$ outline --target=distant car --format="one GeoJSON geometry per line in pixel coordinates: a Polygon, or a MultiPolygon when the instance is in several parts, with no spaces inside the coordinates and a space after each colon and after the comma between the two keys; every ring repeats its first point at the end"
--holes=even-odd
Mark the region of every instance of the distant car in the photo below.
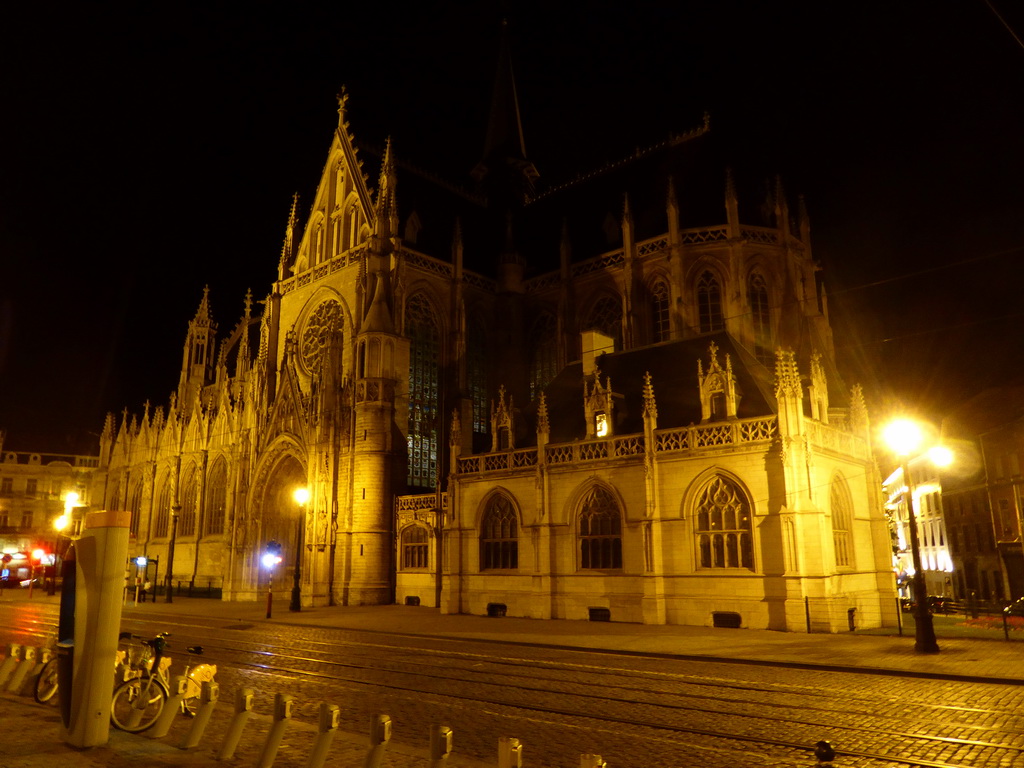
{"type": "Polygon", "coordinates": [[[1003,611],[1006,616],[1019,616],[1024,617],[1024,598],[1019,598],[1019,599],[1005,607],[1003,611]]]}
{"type": "Polygon", "coordinates": [[[916,604],[913,598],[902,597],[904,598],[900,598],[900,604],[902,612],[911,612],[914,608],[916,604]]]}
{"type": "Polygon", "coordinates": [[[933,613],[937,613],[948,614],[956,611],[956,606],[955,602],[952,598],[943,596],[928,596],[928,602],[929,610],[933,613]]]}

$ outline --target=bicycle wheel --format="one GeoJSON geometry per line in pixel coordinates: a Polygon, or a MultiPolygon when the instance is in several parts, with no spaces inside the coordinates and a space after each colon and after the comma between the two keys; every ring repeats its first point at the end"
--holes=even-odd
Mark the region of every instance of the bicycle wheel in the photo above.
{"type": "Polygon", "coordinates": [[[115,727],[128,732],[137,733],[145,730],[154,724],[162,711],[168,696],[168,691],[160,680],[148,674],[138,678],[131,679],[119,685],[114,691],[111,707],[111,722],[115,727]]]}
{"type": "Polygon", "coordinates": [[[58,670],[56,657],[48,661],[43,667],[36,681],[34,688],[34,698],[39,703],[45,703],[51,700],[57,692],[58,688],[58,670]]]}

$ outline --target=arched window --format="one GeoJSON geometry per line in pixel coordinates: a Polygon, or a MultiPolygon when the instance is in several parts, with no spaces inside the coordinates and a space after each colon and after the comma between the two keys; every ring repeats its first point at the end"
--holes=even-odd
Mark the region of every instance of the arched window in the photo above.
{"type": "Polygon", "coordinates": [[[529,339],[529,359],[530,393],[531,399],[536,399],[547,384],[551,382],[557,373],[558,355],[557,323],[555,318],[551,313],[545,312],[537,317],[530,330],[529,339]]]}
{"type": "Polygon", "coordinates": [[[773,362],[770,308],[768,290],[764,277],[760,274],[755,272],[750,275],[748,286],[748,294],[751,310],[754,338],[754,349],[755,355],[759,361],[767,365],[773,362]]]}
{"type": "Polygon", "coordinates": [[[696,531],[700,566],[704,568],[745,568],[753,570],[752,524],[750,506],[743,493],[736,484],[726,478],[716,475],[700,493],[695,509],[696,531]]]}
{"type": "Polygon", "coordinates": [[[412,525],[402,530],[401,541],[402,569],[426,569],[429,565],[429,531],[421,525],[412,525]]]}
{"type": "Polygon", "coordinates": [[[597,329],[614,340],[616,349],[622,349],[622,305],[619,297],[603,296],[592,306],[584,328],[597,329]]]}
{"type": "Polygon", "coordinates": [[[500,493],[491,499],[483,516],[480,537],[480,569],[518,569],[518,526],[516,512],[510,499],[500,493]]]}
{"type": "Polygon", "coordinates": [[[830,507],[836,563],[837,567],[848,567],[852,565],[852,542],[851,538],[852,520],[852,498],[846,483],[841,477],[837,476],[832,481],[830,492],[830,507]]]}
{"type": "Polygon", "coordinates": [[[207,501],[205,521],[205,534],[210,535],[218,535],[224,533],[224,526],[226,510],[227,484],[227,465],[223,459],[218,459],[209,474],[207,482],[207,501]]]}
{"type": "Polygon", "coordinates": [[[467,366],[468,384],[472,402],[472,431],[478,434],[487,434],[489,425],[489,406],[487,390],[488,348],[486,329],[480,321],[470,323],[467,335],[467,366]]]}
{"type": "Polygon", "coordinates": [[[179,501],[181,505],[177,531],[179,536],[191,536],[195,534],[198,498],[198,477],[193,465],[187,471],[185,480],[182,484],[182,490],[179,501]]]}
{"type": "Polygon", "coordinates": [[[721,288],[715,276],[709,271],[705,271],[698,280],[697,287],[698,322],[700,334],[720,331],[724,329],[721,301],[721,288]]]}
{"type": "Polygon", "coordinates": [[[670,295],[668,283],[660,277],[652,285],[650,290],[651,338],[652,343],[668,341],[670,337],[670,318],[669,311],[670,295]]]}
{"type": "Polygon", "coordinates": [[[609,491],[596,485],[583,499],[579,514],[580,568],[585,569],[622,569],[622,557],[621,514],[617,503],[609,491]]]}
{"type": "Polygon", "coordinates": [[[142,504],[143,488],[143,484],[141,481],[136,483],[131,492],[128,506],[131,513],[129,531],[132,536],[138,537],[142,504]]]}
{"type": "Polygon", "coordinates": [[[168,536],[168,531],[171,501],[171,485],[170,478],[166,478],[162,487],[156,509],[153,534],[154,538],[163,538],[168,536]]]}
{"type": "Polygon", "coordinates": [[[405,314],[405,329],[410,341],[408,460],[408,485],[415,488],[433,489],[436,485],[438,438],[439,375],[441,347],[438,323],[432,306],[423,294],[414,294],[407,303],[405,314]]]}

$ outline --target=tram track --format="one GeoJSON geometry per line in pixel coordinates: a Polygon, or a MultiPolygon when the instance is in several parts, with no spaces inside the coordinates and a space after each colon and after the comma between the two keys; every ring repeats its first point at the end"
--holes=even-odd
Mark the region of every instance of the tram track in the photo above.
{"type": "MultiPolygon", "coordinates": [[[[809,684],[755,682],[709,674],[643,669],[643,657],[623,656],[615,665],[587,663],[587,652],[559,650],[556,660],[470,651],[473,641],[430,638],[430,648],[414,648],[362,638],[357,630],[315,630],[332,637],[250,641],[241,634],[193,619],[184,623],[175,622],[174,633],[207,646],[209,660],[224,665],[225,676],[242,678],[255,673],[268,682],[286,676],[326,694],[399,698],[422,703],[429,697],[502,718],[517,717],[550,726],[614,733],[627,729],[685,749],[701,748],[724,754],[762,755],[767,747],[784,759],[806,759],[825,720],[840,714],[871,720],[864,724],[829,722],[827,729],[839,755],[857,761],[857,766],[910,765],[947,768],[967,764],[955,754],[968,751],[991,753],[994,764],[1022,764],[1024,720],[994,707],[952,705],[924,700],[903,701],[898,730],[878,711],[879,698],[844,695],[841,706],[829,706],[827,695],[809,684]],[[1003,717],[1003,726],[965,723],[936,716],[942,713],[963,714],[978,718],[1003,717]],[[938,761],[918,756],[929,745],[944,748],[951,756],[938,761]],[[707,721],[727,719],[731,727],[710,727],[707,721]],[[881,742],[892,743],[884,750],[869,746],[881,742]],[[615,708],[631,712],[627,715],[606,711],[615,708]],[[803,736],[779,737],[788,730],[803,736]],[[562,698],[560,706],[544,697],[562,698]],[[760,711],[728,711],[730,707],[760,711]]],[[[167,628],[167,620],[133,618],[124,624],[141,635],[167,628]]],[[[19,631],[52,636],[45,617],[34,623],[26,619],[19,631]]],[[[905,686],[922,686],[919,680],[906,680],[905,686]]]]}

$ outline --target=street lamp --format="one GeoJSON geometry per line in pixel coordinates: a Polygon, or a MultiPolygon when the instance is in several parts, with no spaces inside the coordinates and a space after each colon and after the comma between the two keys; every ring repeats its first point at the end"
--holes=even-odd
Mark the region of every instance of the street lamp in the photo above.
{"type": "Polygon", "coordinates": [[[311,495],[306,487],[298,487],[293,494],[293,498],[299,506],[299,513],[293,576],[293,585],[289,610],[295,612],[301,611],[301,589],[300,584],[303,537],[305,525],[305,509],[311,495]]]}
{"type": "Polygon", "coordinates": [[[281,544],[275,541],[271,541],[266,544],[265,551],[261,558],[261,563],[267,571],[267,596],[266,619],[272,618],[272,598],[273,568],[282,561],[281,552],[282,549],[281,544]]]}
{"type": "Polygon", "coordinates": [[[76,491],[70,491],[65,495],[64,506],[64,513],[53,521],[54,535],[54,543],[53,560],[51,570],[51,575],[47,589],[47,595],[55,595],[55,590],[57,557],[60,539],[66,529],[71,525],[74,509],[79,504],[80,496],[76,491]]]}
{"type": "Polygon", "coordinates": [[[170,536],[168,546],[166,577],[167,586],[165,597],[165,603],[173,603],[173,573],[175,549],[175,544],[179,513],[181,509],[180,504],[173,504],[170,509],[170,536]]]}
{"type": "Polygon", "coordinates": [[[914,572],[913,578],[915,629],[915,652],[933,654],[939,652],[931,615],[927,601],[927,590],[921,556],[918,530],[913,501],[913,486],[909,466],[912,460],[927,457],[937,466],[948,466],[952,460],[952,453],[944,447],[935,446],[923,454],[918,453],[924,438],[921,426],[908,419],[897,419],[885,428],[883,437],[887,445],[900,460],[914,572]]]}

